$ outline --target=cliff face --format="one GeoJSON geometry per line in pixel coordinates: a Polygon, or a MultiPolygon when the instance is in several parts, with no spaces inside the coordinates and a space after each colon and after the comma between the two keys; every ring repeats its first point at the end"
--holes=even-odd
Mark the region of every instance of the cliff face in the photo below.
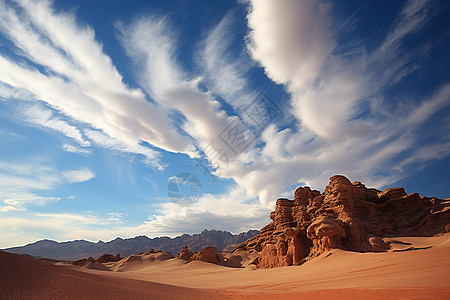
{"type": "Polygon", "coordinates": [[[366,187],[360,182],[351,182],[344,176],[337,175],[330,178],[330,182],[323,193],[306,187],[300,187],[296,189],[293,200],[283,199],[277,199],[275,210],[269,215],[273,221],[261,229],[260,234],[238,245],[235,250],[239,249],[258,254],[257,264],[261,268],[270,268],[283,266],[298,265],[321,254],[325,251],[335,248],[364,252],[371,251],[385,251],[389,249],[389,245],[384,242],[382,237],[395,235],[402,236],[430,236],[450,229],[450,199],[442,200],[436,198],[422,197],[415,193],[407,195],[403,188],[392,188],[381,191],[366,187]]]}

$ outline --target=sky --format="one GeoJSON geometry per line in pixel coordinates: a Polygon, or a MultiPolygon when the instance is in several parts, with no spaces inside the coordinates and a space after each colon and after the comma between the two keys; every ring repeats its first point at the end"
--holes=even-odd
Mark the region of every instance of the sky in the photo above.
{"type": "Polygon", "coordinates": [[[294,1],[112,1],[72,0],[62,1],[0,0],[0,248],[22,245],[45,238],[60,241],[80,239],[95,241],[146,235],[150,237],[197,233],[205,229],[227,230],[234,233],[260,228],[267,224],[277,198],[292,198],[295,187],[307,185],[322,192],[332,175],[339,174],[379,189],[404,185],[407,193],[417,192],[425,196],[450,197],[450,3],[446,1],[320,1],[316,0],[294,1]]]}

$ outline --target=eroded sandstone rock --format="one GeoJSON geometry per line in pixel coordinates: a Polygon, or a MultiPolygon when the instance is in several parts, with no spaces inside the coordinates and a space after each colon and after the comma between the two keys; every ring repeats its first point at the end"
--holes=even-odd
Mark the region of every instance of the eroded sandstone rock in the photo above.
{"type": "Polygon", "coordinates": [[[180,258],[187,261],[191,260],[194,254],[190,251],[189,250],[187,245],[185,245],[176,256],[178,258],[180,258]]]}
{"type": "Polygon", "coordinates": [[[104,254],[95,260],[97,261],[95,262],[99,263],[116,262],[120,260],[121,260],[121,258],[120,254],[118,254],[115,256],[108,254],[104,254]]]}
{"type": "Polygon", "coordinates": [[[388,250],[392,247],[390,247],[390,242],[386,242],[380,237],[370,237],[369,239],[369,243],[372,247],[372,250],[375,252],[383,252],[388,250]]]}
{"type": "Polygon", "coordinates": [[[308,227],[307,232],[307,237],[314,242],[312,247],[310,256],[314,257],[324,252],[332,249],[343,248],[341,241],[341,239],[346,237],[346,234],[343,228],[343,222],[337,219],[333,219],[326,216],[320,216],[315,219],[312,224],[308,227]]]}
{"type": "Polygon", "coordinates": [[[300,187],[295,190],[293,200],[282,198],[277,200],[275,209],[270,215],[272,222],[261,229],[260,234],[235,247],[258,255],[257,263],[260,268],[270,268],[284,266],[297,265],[315,257],[326,251],[336,248],[362,252],[371,251],[385,251],[389,249],[389,245],[383,241],[382,236],[391,235],[397,235],[401,236],[410,235],[431,236],[440,232],[450,231],[450,203],[450,199],[443,200],[433,197],[421,197],[417,193],[407,194],[403,188],[390,188],[383,191],[367,187],[359,181],[351,182],[343,175],[334,175],[323,193],[308,187],[300,187]]]}
{"type": "Polygon", "coordinates": [[[225,261],[219,250],[217,248],[210,246],[208,246],[203,249],[197,252],[193,255],[192,260],[198,260],[210,263],[221,265],[225,265],[225,261]]]}

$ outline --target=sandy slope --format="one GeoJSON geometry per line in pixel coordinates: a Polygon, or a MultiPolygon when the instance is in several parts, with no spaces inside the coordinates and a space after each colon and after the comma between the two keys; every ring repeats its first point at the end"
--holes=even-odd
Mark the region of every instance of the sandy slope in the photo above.
{"type": "Polygon", "coordinates": [[[157,283],[121,278],[106,277],[101,274],[89,274],[74,269],[39,261],[32,258],[0,251],[0,299],[234,299],[232,292],[184,288],[157,283]]]}
{"type": "MultiPolygon", "coordinates": [[[[177,259],[127,266],[129,271],[119,272],[107,272],[108,276],[144,280],[174,285],[201,288],[224,289],[231,291],[237,291],[245,296],[262,294],[269,299],[273,297],[295,298],[301,295],[313,299],[327,298],[342,299],[376,299],[380,297],[392,299],[450,299],[450,234],[428,238],[408,237],[391,239],[394,251],[383,253],[359,253],[337,250],[327,253],[301,266],[261,270],[228,268],[197,261],[186,264],[177,259]]],[[[100,271],[87,271],[97,273],[100,271]]]]}
{"type": "Polygon", "coordinates": [[[261,270],[249,267],[240,269],[224,267],[197,261],[187,264],[176,258],[163,260],[152,257],[125,259],[117,263],[104,264],[110,269],[116,271],[104,271],[74,267],[55,266],[26,257],[0,252],[0,299],[35,298],[132,299],[328,299],[450,299],[450,234],[428,238],[413,238],[409,237],[392,239],[395,252],[381,253],[359,253],[337,250],[327,253],[301,266],[261,270]]]}

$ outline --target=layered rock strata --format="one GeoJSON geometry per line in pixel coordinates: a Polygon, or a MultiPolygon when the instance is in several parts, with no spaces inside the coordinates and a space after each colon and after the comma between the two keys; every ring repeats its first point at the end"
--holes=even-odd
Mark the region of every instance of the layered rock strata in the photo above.
{"type": "Polygon", "coordinates": [[[426,197],[420,196],[416,193],[406,194],[404,188],[390,188],[383,191],[366,187],[360,182],[350,182],[345,176],[337,175],[330,178],[330,182],[323,193],[306,187],[299,187],[295,191],[293,200],[282,198],[277,200],[275,210],[270,215],[272,222],[262,228],[260,234],[236,246],[234,250],[240,249],[258,255],[256,262],[259,268],[270,268],[283,266],[298,265],[321,254],[326,251],[337,248],[354,251],[367,252],[372,251],[376,252],[389,250],[389,243],[384,242],[383,237],[390,236],[431,236],[441,232],[450,232],[450,198],[443,200],[433,197],[426,197]]]}

